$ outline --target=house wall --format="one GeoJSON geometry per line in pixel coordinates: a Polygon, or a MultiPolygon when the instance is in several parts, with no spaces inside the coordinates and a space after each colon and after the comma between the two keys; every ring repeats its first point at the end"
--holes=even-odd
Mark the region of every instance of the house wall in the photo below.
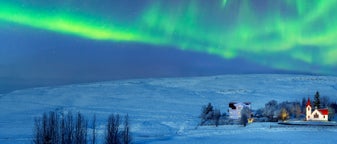
{"type": "Polygon", "coordinates": [[[328,118],[328,115],[322,115],[317,109],[315,110],[311,113],[308,108],[307,106],[306,119],[309,120],[318,120],[316,121],[322,120],[326,120],[327,122],[328,118]]]}
{"type": "Polygon", "coordinates": [[[312,111],[311,106],[307,106],[306,109],[306,120],[311,120],[312,116],[311,115],[312,111]]]}
{"type": "Polygon", "coordinates": [[[250,110],[251,106],[249,105],[247,105],[243,103],[238,103],[234,104],[236,108],[236,109],[229,108],[228,113],[229,111],[229,118],[233,119],[237,119],[241,118],[241,111],[243,108],[244,107],[248,107],[250,110]]]}

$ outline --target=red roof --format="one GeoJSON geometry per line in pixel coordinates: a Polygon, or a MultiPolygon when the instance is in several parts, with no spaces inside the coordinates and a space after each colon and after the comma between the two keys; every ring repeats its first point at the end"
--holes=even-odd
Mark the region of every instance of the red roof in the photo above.
{"type": "Polygon", "coordinates": [[[328,109],[318,109],[319,112],[323,115],[328,115],[328,109]]]}
{"type": "Polygon", "coordinates": [[[306,105],[306,108],[307,106],[311,106],[310,98],[309,97],[306,105]]]}

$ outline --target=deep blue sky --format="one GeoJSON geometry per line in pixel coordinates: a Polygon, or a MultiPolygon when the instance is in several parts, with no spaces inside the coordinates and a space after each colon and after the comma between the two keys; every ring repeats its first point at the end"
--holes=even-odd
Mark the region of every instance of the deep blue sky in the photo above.
{"type": "Polygon", "coordinates": [[[168,47],[158,47],[151,45],[135,43],[129,43],[91,40],[59,34],[37,29],[28,28],[16,25],[11,25],[4,28],[0,29],[0,37],[1,41],[0,54],[1,61],[0,62],[0,91],[4,92],[15,89],[38,86],[44,86],[85,82],[104,81],[109,80],[139,78],[170,77],[201,76],[208,75],[252,73],[277,73],[282,71],[272,69],[248,62],[242,59],[237,59],[227,60],[220,57],[203,53],[184,51],[168,47]]]}
{"type": "Polygon", "coordinates": [[[337,34],[335,12],[337,1],[289,1],[277,0],[273,1],[265,0],[211,0],[206,2],[201,0],[174,0],[170,1],[162,0],[119,0],[85,1],[76,0],[66,1],[56,1],[46,0],[36,1],[16,0],[10,1],[0,0],[0,93],[16,89],[39,86],[44,86],[123,79],[165,77],[175,77],[198,76],[226,74],[269,73],[307,73],[336,75],[337,68],[336,49],[337,44],[336,40],[337,34]]]}

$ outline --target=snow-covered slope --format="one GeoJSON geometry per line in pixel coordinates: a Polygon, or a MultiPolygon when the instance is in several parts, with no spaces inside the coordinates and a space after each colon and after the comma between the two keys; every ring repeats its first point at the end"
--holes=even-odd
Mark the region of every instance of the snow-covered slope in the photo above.
{"type": "Polygon", "coordinates": [[[105,122],[110,113],[129,114],[131,122],[131,128],[135,143],[226,143],[230,141],[237,141],[241,143],[250,143],[254,142],[261,143],[294,143],[319,142],[334,143],[337,129],[333,128],[324,129],[320,128],[271,128],[272,123],[254,123],[247,127],[235,126],[205,127],[197,127],[201,106],[210,102],[223,112],[227,112],[228,101],[251,101],[253,109],[262,108],[266,102],[273,99],[279,101],[299,101],[304,97],[312,97],[317,90],[323,96],[329,96],[334,102],[337,98],[337,77],[321,76],[289,75],[260,75],[231,75],[204,77],[149,79],[128,80],[52,87],[37,88],[15,91],[11,93],[0,95],[0,143],[30,143],[34,118],[40,116],[43,112],[57,109],[66,111],[81,112],[86,115],[89,120],[95,112],[98,119],[100,137],[103,136],[105,122]],[[318,139],[312,135],[321,135],[318,139]]]}

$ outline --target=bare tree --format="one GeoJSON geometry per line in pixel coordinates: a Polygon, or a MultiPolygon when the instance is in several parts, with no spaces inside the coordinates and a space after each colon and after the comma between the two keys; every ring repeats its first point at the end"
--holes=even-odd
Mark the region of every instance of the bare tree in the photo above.
{"type": "Polygon", "coordinates": [[[96,144],[96,113],[93,117],[92,128],[92,144],[96,144]]]}
{"type": "Polygon", "coordinates": [[[322,109],[323,108],[327,108],[330,104],[331,103],[329,97],[325,96],[322,96],[320,99],[322,109]]]}
{"type": "Polygon", "coordinates": [[[33,143],[38,144],[58,144],[60,139],[59,130],[59,119],[56,112],[51,111],[49,114],[45,113],[43,115],[41,120],[41,118],[37,118],[35,119],[34,128],[34,136],[33,143]]]}
{"type": "Polygon", "coordinates": [[[73,134],[74,136],[74,127],[73,116],[71,112],[68,112],[68,113],[65,119],[64,124],[65,122],[64,134],[65,138],[64,139],[65,144],[74,143],[73,134]]]}
{"type": "Polygon", "coordinates": [[[248,122],[248,118],[250,118],[251,112],[249,108],[247,107],[243,107],[243,109],[241,111],[241,116],[240,123],[244,126],[246,126],[248,122]]]}
{"type": "Polygon", "coordinates": [[[127,144],[131,143],[132,139],[130,133],[129,117],[127,114],[124,119],[124,126],[122,134],[123,142],[122,140],[123,144],[127,144]]]}
{"type": "Polygon", "coordinates": [[[215,123],[216,128],[219,124],[219,122],[221,115],[221,113],[219,109],[215,109],[213,113],[213,119],[215,122],[215,123]]]}
{"type": "Polygon", "coordinates": [[[108,119],[108,122],[106,127],[105,144],[117,144],[119,143],[119,139],[118,135],[120,122],[120,118],[118,114],[117,115],[111,114],[108,119]]]}
{"type": "Polygon", "coordinates": [[[334,119],[335,115],[335,109],[331,107],[328,107],[328,120],[330,121],[334,119]]]}
{"type": "Polygon", "coordinates": [[[269,118],[269,120],[272,120],[274,118],[275,114],[276,111],[278,106],[277,101],[273,100],[269,101],[269,102],[265,104],[265,107],[263,113],[264,116],[269,118]]]}
{"type": "Polygon", "coordinates": [[[58,144],[60,139],[59,134],[59,118],[56,112],[55,111],[51,111],[50,113],[49,111],[49,134],[51,138],[51,143],[56,144],[58,144]]]}
{"type": "Polygon", "coordinates": [[[61,137],[61,144],[66,144],[65,140],[66,136],[65,127],[65,116],[63,112],[61,115],[60,133],[61,137]]]}
{"type": "Polygon", "coordinates": [[[77,119],[75,127],[75,144],[86,144],[87,142],[87,121],[85,120],[83,115],[82,114],[78,112],[77,117],[77,119]]]}
{"type": "Polygon", "coordinates": [[[33,143],[36,144],[43,144],[43,133],[42,122],[41,118],[35,118],[34,125],[34,134],[33,143]]]}
{"type": "Polygon", "coordinates": [[[306,108],[306,104],[307,100],[304,96],[302,99],[301,106],[301,111],[305,112],[306,108]]]}
{"type": "Polygon", "coordinates": [[[295,105],[295,116],[297,119],[300,118],[300,117],[302,113],[300,105],[295,105]]]}
{"type": "Polygon", "coordinates": [[[129,116],[127,115],[125,116],[123,126],[121,130],[120,125],[121,118],[117,113],[116,115],[112,114],[111,114],[108,119],[108,122],[106,127],[105,136],[105,144],[127,144],[131,143],[132,139],[130,133],[129,116]]]}

